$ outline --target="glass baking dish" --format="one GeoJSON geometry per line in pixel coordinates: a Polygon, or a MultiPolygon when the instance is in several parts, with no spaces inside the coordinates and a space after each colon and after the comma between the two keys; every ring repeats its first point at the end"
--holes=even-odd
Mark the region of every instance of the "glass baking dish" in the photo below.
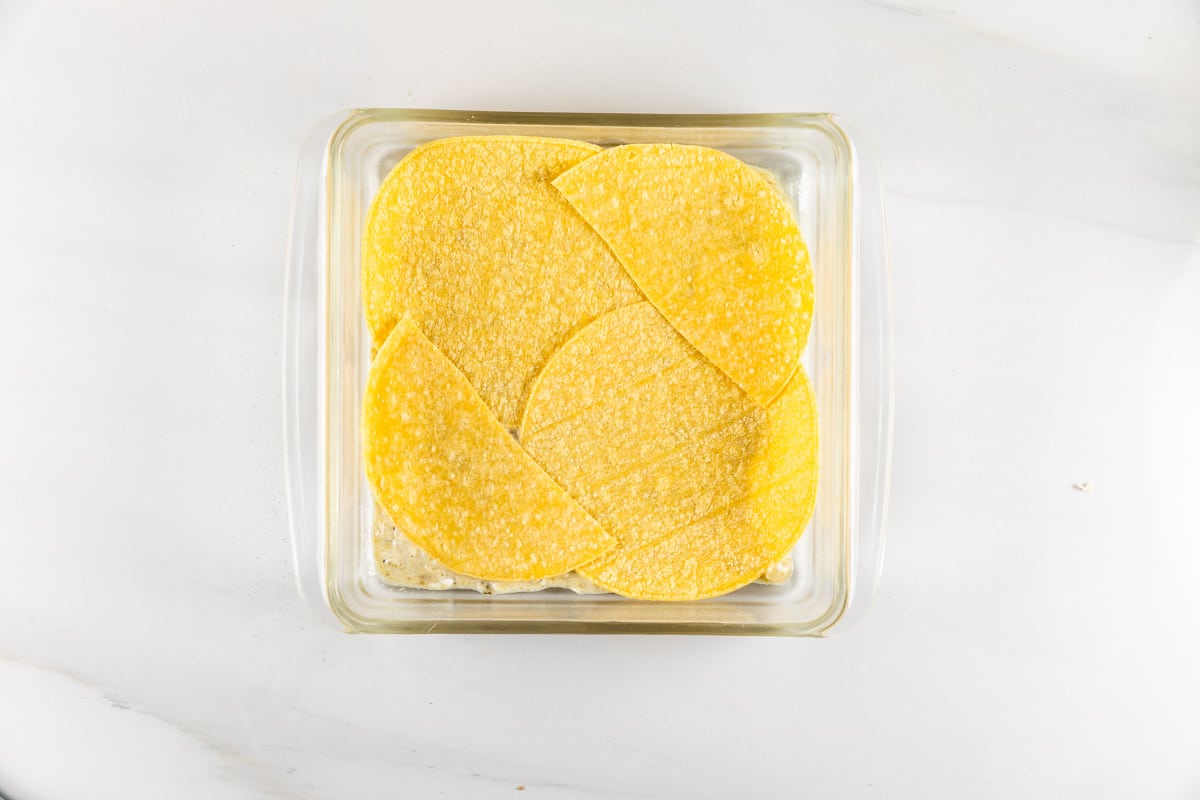
{"type": "Polygon", "coordinates": [[[286,274],[284,365],[285,467],[293,558],[300,594],[328,620],[330,609],[348,630],[371,632],[575,632],[821,635],[861,614],[873,592],[881,566],[892,439],[892,340],[890,279],[878,169],[858,138],[830,114],[708,115],[614,115],[367,109],[338,113],[322,123],[305,144],[299,163],[286,274]],[[504,595],[400,588],[381,580],[372,553],[373,500],[362,466],[359,424],[371,344],[362,314],[359,279],[360,243],[367,209],[384,176],[411,148],[445,136],[513,134],[578,139],[606,146],[632,142],[676,142],[716,147],[771,173],[793,207],[811,253],[816,286],[814,322],[804,360],[816,393],[820,432],[819,489],[813,520],[793,551],[794,573],[784,585],[751,585],[719,598],[690,602],[634,601],[611,595],[578,595],[563,589],[504,595]]]}

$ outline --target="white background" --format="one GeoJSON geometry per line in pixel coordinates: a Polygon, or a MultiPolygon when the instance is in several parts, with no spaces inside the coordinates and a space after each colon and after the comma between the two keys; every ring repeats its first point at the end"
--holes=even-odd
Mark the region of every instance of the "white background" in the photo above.
{"type": "Polygon", "coordinates": [[[730,797],[1200,798],[1200,243],[1200,9],[1194,2],[970,4],[936,2],[680,3],[32,3],[0,2],[0,739],[0,791],[16,800],[45,798],[730,797]],[[280,367],[282,270],[295,159],[304,136],[326,113],[353,106],[620,111],[838,111],[874,136],[887,180],[897,319],[896,460],[888,556],[877,604],[861,625],[829,640],[608,637],[348,636],[305,615],[290,578],[281,474],[280,367]]]}

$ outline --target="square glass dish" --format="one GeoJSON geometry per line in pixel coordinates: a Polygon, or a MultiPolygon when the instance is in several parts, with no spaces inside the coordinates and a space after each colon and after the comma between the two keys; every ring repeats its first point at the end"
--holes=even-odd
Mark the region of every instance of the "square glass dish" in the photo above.
{"type": "Polygon", "coordinates": [[[878,167],[844,123],[827,114],[713,115],[611,115],[372,109],[342,112],[326,120],[307,141],[299,162],[285,288],[284,396],[285,464],[293,557],[300,593],[328,619],[330,610],[349,630],[373,632],[575,632],[820,635],[862,613],[873,591],[881,564],[892,435],[892,341],[890,280],[878,167]],[[498,134],[561,137],[607,146],[635,142],[686,143],[718,148],[771,173],[791,204],[809,248],[816,282],[814,320],[804,360],[816,394],[820,435],[818,495],[812,521],[793,551],[794,572],[784,585],[752,585],[718,598],[689,602],[634,601],[613,595],[578,595],[563,589],[503,595],[483,595],[468,591],[400,588],[382,580],[372,554],[373,498],[362,467],[360,417],[370,358],[370,341],[363,315],[360,286],[360,248],[366,212],[385,175],[409,150],[431,140],[453,136],[498,134]]]}

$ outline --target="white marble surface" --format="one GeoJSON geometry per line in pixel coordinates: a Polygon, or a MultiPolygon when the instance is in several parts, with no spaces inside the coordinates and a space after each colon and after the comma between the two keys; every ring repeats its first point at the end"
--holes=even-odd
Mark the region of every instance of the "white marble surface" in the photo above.
{"type": "Polygon", "coordinates": [[[0,792],[15,800],[47,798],[648,797],[1200,797],[1200,422],[1200,12],[1194,2],[1142,1],[1116,13],[1085,2],[615,3],[240,3],[7,3],[0,4],[0,364],[0,792]],[[697,111],[837,110],[874,134],[888,181],[898,323],[897,453],[888,561],[877,606],[860,626],[830,640],[579,637],[377,637],[344,635],[305,616],[289,576],[280,463],[279,370],[282,265],[294,161],[304,134],[328,111],[358,105],[562,110],[697,111]]]}

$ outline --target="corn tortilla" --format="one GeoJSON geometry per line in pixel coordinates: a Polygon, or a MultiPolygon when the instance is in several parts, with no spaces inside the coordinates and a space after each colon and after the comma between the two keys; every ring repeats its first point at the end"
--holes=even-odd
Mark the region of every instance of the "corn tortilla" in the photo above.
{"type": "Polygon", "coordinates": [[[385,179],[369,211],[363,245],[362,274],[364,308],[374,347],[378,349],[398,320],[407,315],[467,377],[502,424],[515,427],[530,382],[547,358],[574,330],[608,310],[644,299],[604,242],[550,184],[562,172],[600,150],[596,145],[576,141],[514,136],[444,138],[419,147],[403,158],[385,179]]]}
{"type": "Polygon", "coordinates": [[[372,364],[364,405],[363,426],[366,472],[376,497],[398,529],[452,570],[484,580],[530,581],[571,571],[613,547],[617,540],[603,529],[531,459],[493,415],[467,380],[407,318],[396,325],[372,364]]]}
{"type": "Polygon", "coordinates": [[[784,389],[799,363],[811,325],[814,283],[807,249],[789,205],[776,186],[755,169],[723,152],[699,146],[667,144],[635,144],[610,148],[585,160],[558,176],[553,184],[606,241],[645,295],[686,339],[763,406],[784,389]]]}
{"type": "Polygon", "coordinates": [[[612,550],[578,569],[580,573],[604,588],[627,597],[661,600],[691,600],[720,595],[751,582],[789,551],[806,526],[815,503],[817,434],[813,394],[804,370],[798,367],[782,392],[765,407],[757,403],[674,330],[650,303],[640,303],[610,312],[574,335],[551,359],[535,381],[520,428],[521,446],[620,543],[612,550]]]}

